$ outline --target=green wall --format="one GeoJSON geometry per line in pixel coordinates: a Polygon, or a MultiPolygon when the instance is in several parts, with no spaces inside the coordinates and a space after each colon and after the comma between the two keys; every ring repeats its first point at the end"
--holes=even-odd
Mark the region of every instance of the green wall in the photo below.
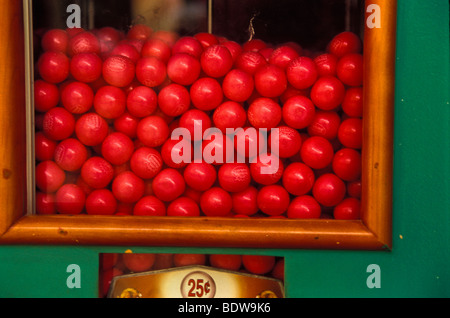
{"type": "MultiPolygon", "coordinates": [[[[286,294],[290,297],[450,297],[450,267],[449,148],[449,111],[450,107],[449,86],[449,2],[445,0],[398,0],[397,67],[395,117],[394,157],[393,250],[389,252],[298,250],[228,250],[216,249],[140,248],[133,251],[179,253],[259,253],[285,256],[286,294]],[[366,282],[370,274],[367,269],[370,264],[377,264],[380,269],[380,288],[368,288],[366,282]]],[[[125,247],[0,246],[0,297],[97,297],[98,252],[123,252],[125,247]],[[71,264],[78,264],[81,269],[81,289],[69,289],[66,284],[67,268],[71,264]]]]}

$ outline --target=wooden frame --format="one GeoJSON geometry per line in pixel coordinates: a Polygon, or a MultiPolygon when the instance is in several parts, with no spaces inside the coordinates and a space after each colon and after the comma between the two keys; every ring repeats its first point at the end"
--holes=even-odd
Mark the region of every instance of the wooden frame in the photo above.
{"type": "Polygon", "coordinates": [[[0,244],[99,245],[223,247],[266,248],[352,249],[367,250],[392,249],[392,194],[393,120],[396,18],[396,0],[367,0],[365,5],[376,4],[380,9],[381,28],[366,28],[364,38],[364,129],[362,217],[358,221],[320,220],[196,218],[188,219],[170,218],[111,216],[106,217],[85,215],[73,216],[54,215],[46,216],[27,214],[26,132],[23,10],[21,1],[1,0],[0,35],[0,75],[0,161],[2,172],[0,179],[0,244]]]}

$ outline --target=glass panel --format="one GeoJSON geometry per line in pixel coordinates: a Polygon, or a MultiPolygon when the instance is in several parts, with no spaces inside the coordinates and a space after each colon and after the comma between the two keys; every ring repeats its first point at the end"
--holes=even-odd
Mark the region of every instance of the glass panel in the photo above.
{"type": "Polygon", "coordinates": [[[70,214],[235,217],[255,217],[359,219],[361,182],[362,118],[362,37],[360,1],[232,1],[61,1],[33,0],[35,76],[34,87],[36,178],[36,210],[38,214],[70,214]]]}

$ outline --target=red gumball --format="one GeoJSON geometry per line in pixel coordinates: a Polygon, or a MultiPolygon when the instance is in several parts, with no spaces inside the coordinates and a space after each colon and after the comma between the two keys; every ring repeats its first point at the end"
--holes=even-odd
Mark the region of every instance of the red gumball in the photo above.
{"type": "Polygon", "coordinates": [[[155,254],[145,253],[124,253],[123,255],[122,253],[122,258],[123,262],[127,269],[128,269],[133,272],[141,272],[146,271],[152,268],[152,267],[155,262],[156,257],[155,254]]]}
{"type": "Polygon", "coordinates": [[[354,149],[350,148],[342,148],[335,153],[332,163],[332,167],[335,174],[343,180],[349,182],[358,180],[361,176],[362,165],[361,156],[360,152],[354,149]]]}
{"type": "Polygon", "coordinates": [[[194,36],[201,44],[204,49],[205,49],[210,46],[217,44],[218,44],[218,40],[216,36],[214,34],[206,32],[200,32],[194,35],[194,36]]]}
{"type": "Polygon", "coordinates": [[[71,38],[75,36],[80,33],[81,33],[85,31],[83,28],[79,28],[76,27],[72,28],[68,28],[64,30],[68,33],[70,39],[71,38]]]}
{"type": "Polygon", "coordinates": [[[293,219],[316,219],[320,218],[321,214],[321,207],[319,203],[312,196],[308,195],[301,195],[303,196],[298,196],[293,199],[287,211],[287,217],[293,219]]]}
{"type": "Polygon", "coordinates": [[[342,145],[349,148],[362,149],[362,138],[363,134],[362,129],[362,118],[348,118],[343,121],[339,127],[338,132],[338,138],[342,145]]]}
{"type": "Polygon", "coordinates": [[[152,185],[154,194],[161,200],[165,202],[173,201],[175,199],[179,197],[185,192],[186,184],[182,174],[178,170],[171,168],[166,168],[161,171],[154,177],[152,185]]]}
{"type": "Polygon", "coordinates": [[[86,113],[81,116],[76,122],[75,127],[75,132],[77,137],[84,145],[89,146],[95,146],[101,144],[103,140],[104,140],[108,133],[108,124],[105,119],[96,113],[86,113]]]}
{"type": "Polygon", "coordinates": [[[301,148],[302,140],[300,133],[295,129],[288,126],[279,126],[276,131],[272,131],[269,141],[269,145],[271,153],[276,154],[281,158],[289,158],[295,155],[299,152],[301,148]]]}
{"type": "Polygon", "coordinates": [[[157,175],[161,170],[163,166],[163,161],[161,156],[159,152],[152,148],[144,147],[139,147],[133,154],[130,161],[131,170],[138,176],[144,179],[150,179],[157,175]]]}
{"type": "Polygon", "coordinates": [[[355,54],[347,54],[340,58],[337,65],[336,69],[337,77],[346,85],[356,87],[361,86],[363,82],[363,58],[362,54],[353,53],[355,54]]]}
{"type": "Polygon", "coordinates": [[[253,39],[249,40],[242,45],[243,51],[252,51],[257,52],[267,47],[267,45],[263,40],[259,39],[255,38],[257,39],[253,39]]]}
{"type": "Polygon", "coordinates": [[[144,85],[150,87],[155,87],[161,85],[165,81],[167,74],[166,65],[162,61],[155,57],[152,56],[148,57],[144,57],[140,58],[136,64],[136,78],[144,85]]]}
{"type": "Polygon", "coordinates": [[[153,33],[153,29],[147,25],[143,24],[134,24],[128,31],[126,35],[127,39],[144,41],[149,38],[152,34],[153,33]]]}
{"type": "Polygon", "coordinates": [[[251,180],[251,175],[249,167],[244,163],[225,163],[218,169],[218,180],[220,185],[225,191],[232,192],[239,192],[244,190],[250,186],[251,180]]]}
{"type": "Polygon", "coordinates": [[[68,57],[64,53],[56,51],[47,51],[42,54],[39,58],[37,62],[37,67],[38,73],[42,79],[49,83],[56,84],[60,83],[67,79],[69,75],[70,67],[70,61],[68,57]]]}
{"type": "Polygon", "coordinates": [[[228,216],[232,209],[232,200],[231,196],[228,192],[223,189],[219,187],[212,187],[203,193],[200,200],[200,204],[201,210],[206,216],[213,217],[223,217],[228,216]]]}
{"type": "Polygon", "coordinates": [[[152,56],[160,59],[161,61],[166,62],[168,61],[171,55],[171,49],[169,44],[160,38],[152,37],[148,39],[147,40],[144,44],[141,51],[141,56],[144,57],[148,57],[152,56]]]}
{"type": "Polygon", "coordinates": [[[169,128],[167,124],[164,119],[158,116],[153,115],[144,118],[140,121],[137,127],[137,136],[140,141],[145,145],[152,148],[157,147],[162,145],[169,136],[169,128]]]}
{"type": "Polygon", "coordinates": [[[233,69],[225,75],[222,83],[222,87],[225,97],[232,101],[239,102],[244,102],[252,96],[254,88],[254,81],[252,76],[246,72],[242,70],[238,69],[233,69]]]}
{"type": "Polygon", "coordinates": [[[336,69],[338,61],[338,57],[334,55],[329,53],[324,53],[314,58],[314,62],[315,62],[319,77],[326,76],[336,76],[336,69]]]}
{"type": "Polygon", "coordinates": [[[332,110],[338,107],[342,102],[344,98],[345,94],[345,87],[343,83],[337,78],[332,76],[326,76],[318,79],[313,86],[311,90],[311,99],[316,106],[317,107],[322,110],[332,110]]]}
{"type": "Polygon", "coordinates": [[[290,62],[299,56],[299,53],[292,47],[288,45],[282,45],[275,49],[274,49],[269,58],[269,63],[277,66],[283,69],[287,69],[286,68],[290,62]]]}
{"type": "Polygon", "coordinates": [[[287,99],[282,108],[282,117],[284,122],[289,126],[295,129],[301,129],[305,128],[311,124],[313,120],[316,111],[313,103],[308,97],[300,95],[296,95],[287,99]]]}
{"type": "Polygon", "coordinates": [[[240,44],[234,41],[228,40],[221,42],[221,44],[226,47],[227,47],[231,54],[234,62],[235,61],[236,61],[237,56],[242,52],[242,48],[240,44]]]}
{"type": "Polygon", "coordinates": [[[323,137],[317,136],[313,136],[306,139],[303,143],[300,151],[300,155],[303,162],[309,166],[314,169],[322,169],[330,165],[333,159],[334,154],[334,150],[331,142],[323,137]]]}
{"type": "Polygon", "coordinates": [[[320,136],[325,138],[330,141],[334,140],[337,136],[339,127],[341,122],[341,118],[336,111],[324,111],[320,110],[316,111],[313,119],[309,126],[307,127],[307,131],[310,136],[320,136]]]}
{"type": "Polygon", "coordinates": [[[245,215],[249,216],[253,215],[257,213],[259,209],[257,203],[257,198],[258,190],[254,186],[250,186],[243,190],[238,192],[234,192],[231,194],[232,198],[233,206],[233,212],[240,215],[245,215]]]}
{"type": "Polygon", "coordinates": [[[176,268],[177,267],[192,265],[205,265],[206,261],[206,255],[204,254],[174,254],[173,257],[173,264],[176,268]]]}
{"type": "Polygon", "coordinates": [[[45,193],[40,191],[36,191],[36,201],[35,199],[36,207],[36,213],[40,215],[43,215],[56,214],[55,195],[56,194],[50,193],[45,193]]]}
{"type": "Polygon", "coordinates": [[[221,133],[227,133],[227,127],[233,130],[244,126],[246,122],[247,118],[247,114],[242,104],[238,103],[234,101],[226,101],[215,109],[212,118],[215,126],[223,132],[221,133]]]}
{"type": "Polygon", "coordinates": [[[157,99],[160,110],[165,114],[172,117],[177,117],[185,113],[189,109],[191,104],[190,93],[186,87],[175,83],[173,83],[168,85],[161,89],[158,95],[157,99]]]}
{"type": "Polygon", "coordinates": [[[335,206],[341,202],[345,197],[346,191],[346,187],[345,182],[334,174],[330,173],[326,173],[317,178],[312,190],[313,195],[316,200],[322,205],[326,207],[330,207],[335,206]]]}
{"type": "Polygon", "coordinates": [[[117,175],[112,182],[112,192],[118,201],[125,203],[134,203],[138,201],[144,194],[145,189],[145,185],[144,181],[131,171],[125,171],[117,175]]]}
{"type": "Polygon", "coordinates": [[[61,29],[51,29],[46,31],[42,37],[41,42],[41,46],[44,51],[55,51],[65,53],[67,53],[67,50],[69,41],[69,37],[66,31],[61,29]]]}
{"type": "Polygon", "coordinates": [[[114,55],[109,57],[103,62],[102,71],[103,77],[106,82],[110,85],[118,87],[125,87],[129,85],[133,80],[135,76],[135,63],[129,58],[122,55],[114,55]]]}
{"type": "Polygon", "coordinates": [[[65,180],[66,176],[64,170],[57,165],[54,161],[48,160],[37,164],[35,172],[36,184],[37,188],[41,191],[45,193],[52,193],[57,191],[63,184],[65,180]]]}
{"type": "Polygon", "coordinates": [[[97,113],[103,117],[107,119],[113,119],[117,118],[125,112],[126,108],[126,95],[124,91],[117,87],[108,85],[100,88],[96,93],[94,99],[94,108],[97,113]]]}
{"type": "Polygon", "coordinates": [[[75,184],[65,184],[59,188],[55,195],[55,204],[57,212],[61,214],[70,214],[75,215],[79,214],[83,211],[85,204],[86,196],[82,188],[75,184]]]}
{"type": "Polygon", "coordinates": [[[284,170],[282,178],[282,183],[284,187],[290,194],[298,196],[304,195],[311,191],[315,181],[315,176],[314,172],[310,167],[303,163],[299,162],[293,162],[287,166],[284,170]]]}
{"type": "Polygon", "coordinates": [[[311,58],[304,56],[299,56],[293,60],[289,63],[286,69],[286,74],[288,82],[294,87],[298,89],[305,89],[309,88],[314,84],[318,77],[318,74],[316,66],[314,62],[311,58]]]}
{"type": "Polygon", "coordinates": [[[121,165],[129,161],[133,153],[134,149],[134,144],[131,138],[124,134],[120,132],[113,132],[106,137],[103,142],[101,148],[101,152],[103,157],[113,165],[121,165]]]}
{"type": "Polygon", "coordinates": [[[250,273],[259,275],[263,275],[268,273],[272,270],[275,265],[276,258],[274,256],[258,255],[242,255],[242,263],[245,269],[249,271],[250,273]]]}
{"type": "Polygon", "coordinates": [[[333,54],[339,58],[347,54],[356,53],[360,53],[362,48],[362,44],[360,39],[354,32],[344,31],[335,36],[330,42],[327,48],[329,52],[333,54]]]}
{"type": "Polygon", "coordinates": [[[216,170],[214,166],[208,163],[204,162],[193,162],[188,164],[184,170],[183,174],[186,184],[191,188],[198,191],[205,191],[211,188],[214,184],[217,178],[217,174],[216,170]]]}
{"type": "Polygon", "coordinates": [[[117,208],[117,201],[110,189],[96,189],[89,194],[86,199],[86,213],[90,215],[112,215],[116,212],[117,208]]]}
{"type": "Polygon", "coordinates": [[[362,87],[350,87],[352,88],[347,88],[344,98],[344,99],[341,106],[344,113],[350,117],[362,117],[363,113],[363,92],[362,87]]]}
{"type": "Polygon", "coordinates": [[[71,113],[76,114],[82,114],[88,111],[92,107],[94,98],[94,93],[92,89],[88,84],[81,82],[74,81],[70,83],[63,88],[61,92],[61,100],[62,106],[66,109],[71,113]]]}
{"type": "Polygon", "coordinates": [[[46,82],[42,80],[38,79],[38,80],[34,81],[34,104],[36,112],[45,112],[54,107],[58,105],[60,98],[60,93],[58,87],[54,84],[46,82]]]}
{"type": "Polygon", "coordinates": [[[103,62],[101,58],[97,54],[93,53],[80,53],[73,56],[70,62],[70,72],[73,77],[78,81],[86,83],[92,83],[96,81],[101,77],[102,73],[103,62]]]}
{"type": "Polygon", "coordinates": [[[54,153],[54,160],[63,170],[68,171],[76,171],[80,169],[88,157],[88,152],[86,147],[78,140],[74,138],[69,138],[61,141],[56,147],[54,153]]]}
{"type": "Polygon", "coordinates": [[[284,267],[285,269],[284,262],[284,258],[282,258],[277,260],[271,272],[271,275],[272,277],[281,281],[284,281],[285,274],[284,274],[285,272],[284,267]]]}
{"type": "Polygon", "coordinates": [[[122,56],[127,58],[133,62],[134,65],[137,61],[138,61],[141,56],[136,46],[128,42],[124,41],[115,45],[113,49],[108,53],[109,57],[118,56],[122,56]]]}
{"type": "Polygon", "coordinates": [[[172,48],[172,55],[174,55],[178,53],[185,53],[189,54],[198,59],[199,59],[203,51],[203,47],[200,42],[200,41],[195,38],[196,37],[189,36],[186,36],[179,38],[174,44],[172,48]]]}
{"type": "Polygon", "coordinates": [[[137,127],[139,123],[139,118],[136,117],[132,115],[125,111],[122,115],[115,119],[114,118],[113,126],[116,131],[124,133],[124,134],[133,139],[137,136],[137,127]]]}
{"type": "Polygon", "coordinates": [[[133,208],[132,214],[136,216],[166,216],[166,206],[161,200],[156,197],[152,195],[147,195],[149,196],[144,196],[137,201],[133,208]]]}
{"type": "Polygon", "coordinates": [[[193,106],[201,110],[206,111],[212,110],[218,107],[222,103],[223,99],[223,93],[222,88],[220,84],[216,79],[208,77],[204,77],[195,81],[190,88],[190,95],[193,106]]]}
{"type": "Polygon", "coordinates": [[[45,136],[45,134],[41,131],[39,131],[35,133],[35,156],[36,160],[41,161],[52,160],[54,157],[54,153],[57,146],[57,142],[45,136]]]}
{"type": "Polygon", "coordinates": [[[265,58],[266,62],[270,63],[269,62],[270,57],[274,50],[274,48],[272,47],[266,47],[261,49],[257,52],[259,53],[265,58]]]}
{"type": "Polygon", "coordinates": [[[258,156],[258,158],[250,163],[250,169],[251,175],[254,181],[259,184],[264,185],[271,185],[276,183],[281,180],[284,169],[284,165],[282,161],[276,156],[267,153],[263,153],[258,156]]]}
{"type": "Polygon", "coordinates": [[[231,69],[233,65],[233,58],[228,48],[224,46],[219,44],[214,44],[216,45],[211,45],[205,48],[200,58],[201,67],[204,73],[209,76],[215,78],[219,78],[225,76],[231,69]]]}
{"type": "Polygon", "coordinates": [[[90,187],[95,189],[106,188],[112,180],[114,175],[114,170],[112,166],[109,162],[102,158],[97,156],[95,156],[86,160],[81,169],[81,176],[85,183],[90,187]]]}
{"type": "Polygon", "coordinates": [[[269,129],[277,127],[280,122],[282,118],[282,110],[280,105],[271,99],[266,97],[261,97],[254,100],[250,105],[247,112],[248,119],[251,125],[257,129],[264,128],[269,129]]]}
{"type": "Polygon", "coordinates": [[[71,37],[70,37],[68,49],[68,54],[72,57],[77,54],[84,53],[93,53],[98,54],[101,52],[100,43],[98,39],[92,32],[88,31],[82,31],[71,37]]]}
{"type": "Polygon", "coordinates": [[[75,129],[75,119],[73,115],[64,108],[60,107],[54,107],[45,113],[43,120],[43,131],[45,135],[49,138],[53,140],[62,140],[67,138],[71,136],[75,129]]]}
{"type": "Polygon", "coordinates": [[[294,88],[292,85],[288,84],[288,86],[286,90],[284,92],[279,98],[281,104],[285,104],[290,98],[296,96],[300,96],[309,97],[309,89],[304,89],[302,90],[294,88]]]}
{"type": "Polygon", "coordinates": [[[183,114],[180,118],[179,123],[179,128],[185,128],[189,134],[188,136],[182,136],[186,139],[197,141],[202,140],[205,130],[211,127],[212,123],[211,119],[206,112],[202,111],[198,109],[190,109],[183,114]]]}
{"type": "Polygon", "coordinates": [[[179,197],[170,203],[167,208],[167,216],[190,217],[196,217],[200,216],[200,209],[198,205],[193,199],[186,197],[179,197]]]}
{"type": "Polygon", "coordinates": [[[182,168],[192,161],[193,148],[190,140],[183,139],[179,140],[173,139],[167,139],[163,144],[161,148],[161,155],[164,162],[168,167],[175,168],[182,168]]]}
{"type": "Polygon", "coordinates": [[[236,58],[235,63],[235,67],[246,72],[251,75],[254,75],[257,70],[262,66],[267,64],[266,60],[260,53],[252,51],[246,51],[239,54],[236,58]]]}
{"type": "Polygon", "coordinates": [[[350,197],[346,198],[334,208],[333,213],[333,215],[334,219],[341,220],[356,220],[360,219],[361,209],[361,203],[359,199],[350,197]]]}
{"type": "Polygon", "coordinates": [[[133,116],[140,118],[148,116],[154,113],[157,107],[158,103],[158,97],[156,92],[152,88],[145,86],[137,86],[130,91],[127,96],[126,105],[128,112],[133,116]]]}
{"type": "Polygon", "coordinates": [[[348,196],[360,199],[361,197],[362,188],[362,184],[361,180],[354,180],[356,181],[348,182],[347,185],[347,192],[348,196]]]}
{"type": "Polygon", "coordinates": [[[290,197],[288,192],[282,186],[273,184],[265,186],[260,189],[257,196],[257,203],[260,210],[267,215],[274,216],[278,216],[286,212],[289,206],[290,202],[290,197]]]}
{"type": "Polygon", "coordinates": [[[256,91],[262,96],[271,98],[280,96],[286,90],[288,82],[286,76],[284,69],[272,64],[268,64],[258,68],[254,75],[254,80],[256,91]]]}
{"type": "Polygon", "coordinates": [[[121,40],[123,36],[122,32],[112,27],[103,27],[99,29],[95,31],[95,33],[100,42],[110,43],[112,44],[116,44],[121,40]]]}
{"type": "Polygon", "coordinates": [[[210,256],[209,254],[209,261],[212,267],[216,268],[227,269],[225,270],[237,271],[241,268],[242,262],[242,256],[240,255],[211,254],[210,256]]]}
{"type": "Polygon", "coordinates": [[[199,78],[201,70],[201,65],[199,60],[190,54],[186,53],[177,53],[170,57],[167,63],[167,74],[170,80],[171,80],[175,83],[182,85],[187,86],[192,84],[199,78]]]}

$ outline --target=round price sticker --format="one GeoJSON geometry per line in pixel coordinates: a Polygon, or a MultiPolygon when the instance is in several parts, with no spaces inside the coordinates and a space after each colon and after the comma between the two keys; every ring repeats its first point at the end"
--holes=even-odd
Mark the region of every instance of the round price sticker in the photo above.
{"type": "Polygon", "coordinates": [[[208,274],[204,272],[200,271],[196,271],[188,274],[183,279],[180,287],[183,298],[213,298],[216,292],[216,286],[214,281],[212,277],[208,274]]]}

